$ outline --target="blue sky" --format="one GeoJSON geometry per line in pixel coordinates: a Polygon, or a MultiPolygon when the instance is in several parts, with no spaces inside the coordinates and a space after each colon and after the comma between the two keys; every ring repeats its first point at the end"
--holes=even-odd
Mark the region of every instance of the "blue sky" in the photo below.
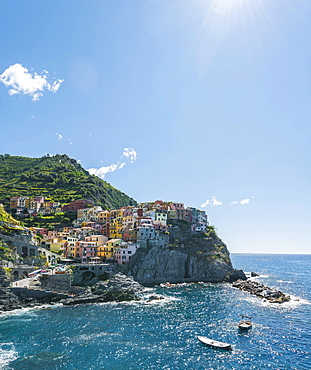
{"type": "Polygon", "coordinates": [[[311,103],[311,2],[307,0],[283,1],[253,0],[79,1],[2,1],[0,72],[0,114],[1,130],[0,153],[36,157],[46,154],[66,153],[119,189],[139,201],[163,200],[180,202],[206,210],[210,220],[231,252],[268,253],[311,253],[310,141],[311,103]]]}

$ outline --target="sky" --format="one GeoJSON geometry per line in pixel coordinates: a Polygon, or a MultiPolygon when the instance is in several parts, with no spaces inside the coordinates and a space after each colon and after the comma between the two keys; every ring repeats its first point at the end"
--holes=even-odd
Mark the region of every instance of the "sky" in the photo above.
{"type": "Polygon", "coordinates": [[[77,159],[82,166],[139,202],[159,200],[180,202],[206,211],[211,225],[215,226],[219,235],[232,253],[311,253],[311,174],[310,170],[311,148],[310,142],[311,126],[311,2],[307,0],[123,0],[11,1],[5,0],[1,2],[0,95],[0,154],[40,157],[46,154],[66,154],[77,159]]]}

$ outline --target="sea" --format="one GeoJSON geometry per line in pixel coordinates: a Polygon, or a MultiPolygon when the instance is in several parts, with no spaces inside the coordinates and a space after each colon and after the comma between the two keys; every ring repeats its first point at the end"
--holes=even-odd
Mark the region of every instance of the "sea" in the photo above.
{"type": "Polygon", "coordinates": [[[228,284],[205,284],[201,283],[181,285],[168,288],[158,287],[146,289],[140,302],[94,304],[73,306],[46,306],[42,308],[18,310],[0,315],[0,369],[28,370],[61,369],[107,369],[116,370],[159,369],[174,370],[187,369],[192,370],[217,369],[311,369],[311,255],[235,254],[230,254],[234,267],[249,272],[253,271],[261,275],[254,279],[272,288],[276,288],[291,296],[290,302],[279,305],[265,302],[256,297],[232,287],[228,284]],[[204,346],[196,339],[199,335],[232,344],[233,351],[219,350],[204,346]],[[242,315],[252,316],[253,328],[247,332],[239,332],[237,325],[242,315]],[[164,296],[164,299],[149,301],[150,295],[164,296]]]}

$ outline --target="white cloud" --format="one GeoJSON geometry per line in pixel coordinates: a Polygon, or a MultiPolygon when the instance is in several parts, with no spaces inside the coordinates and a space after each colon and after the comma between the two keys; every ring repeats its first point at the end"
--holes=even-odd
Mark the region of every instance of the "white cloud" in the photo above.
{"type": "Polygon", "coordinates": [[[56,133],[56,135],[58,138],[58,140],[62,140],[63,138],[64,137],[60,134],[56,133]]]}
{"type": "Polygon", "coordinates": [[[107,173],[114,172],[121,169],[125,166],[126,163],[122,163],[118,162],[117,164],[113,164],[99,168],[100,169],[92,168],[88,169],[88,171],[91,175],[95,175],[103,179],[107,173]]]}
{"type": "Polygon", "coordinates": [[[6,86],[10,88],[8,92],[10,96],[17,94],[30,95],[33,101],[38,101],[43,95],[43,91],[46,90],[56,93],[64,80],[59,79],[50,84],[47,80],[48,76],[48,72],[44,70],[39,76],[35,71],[32,75],[25,66],[24,68],[21,64],[16,63],[7,68],[0,76],[0,81],[6,86]]]}
{"type": "Polygon", "coordinates": [[[132,148],[124,148],[123,155],[124,156],[130,159],[130,163],[132,163],[136,160],[137,156],[137,152],[132,148]]]}
{"type": "Polygon", "coordinates": [[[207,200],[207,201],[201,204],[201,208],[203,208],[207,206],[209,203],[210,205],[210,200],[207,200]]]}
{"type": "MultiPolygon", "coordinates": [[[[249,203],[251,199],[249,198],[245,198],[245,199],[240,200],[242,201],[234,201],[229,204],[240,204],[242,205],[249,204],[249,203]]],[[[251,198],[253,199],[254,197],[252,196],[251,198]]]]}
{"type": "Polygon", "coordinates": [[[71,139],[68,139],[70,145],[72,145],[72,143],[71,139]]]}
{"type": "Polygon", "coordinates": [[[248,204],[250,201],[250,199],[242,199],[239,203],[242,205],[248,204]]]}
{"type": "MultiPolygon", "coordinates": [[[[107,173],[114,172],[123,168],[126,164],[126,162],[117,162],[119,163],[108,165],[110,166],[104,166],[97,169],[96,168],[92,168],[88,169],[88,171],[91,175],[95,175],[103,179],[107,173]]],[[[124,148],[122,156],[128,158],[130,163],[132,163],[136,160],[137,156],[137,152],[132,148],[124,148]]],[[[101,159],[101,163],[103,162],[101,159]]]]}
{"type": "Polygon", "coordinates": [[[201,208],[203,208],[207,206],[208,205],[217,206],[222,205],[222,202],[217,200],[216,197],[212,197],[211,200],[207,200],[207,201],[201,204],[201,208]]]}

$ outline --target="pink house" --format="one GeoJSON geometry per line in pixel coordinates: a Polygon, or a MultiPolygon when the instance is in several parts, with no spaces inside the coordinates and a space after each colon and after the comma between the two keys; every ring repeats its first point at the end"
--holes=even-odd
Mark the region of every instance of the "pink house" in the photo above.
{"type": "Polygon", "coordinates": [[[96,242],[86,241],[79,241],[77,244],[77,248],[80,248],[79,253],[80,251],[81,261],[83,263],[88,263],[91,259],[92,258],[97,257],[97,248],[98,250],[97,244],[96,242]]]}
{"type": "Polygon", "coordinates": [[[139,248],[139,244],[135,243],[122,243],[121,245],[115,248],[115,253],[114,251],[115,258],[117,261],[119,265],[124,264],[130,261],[131,257],[135,254],[137,249],[139,248]]]}

